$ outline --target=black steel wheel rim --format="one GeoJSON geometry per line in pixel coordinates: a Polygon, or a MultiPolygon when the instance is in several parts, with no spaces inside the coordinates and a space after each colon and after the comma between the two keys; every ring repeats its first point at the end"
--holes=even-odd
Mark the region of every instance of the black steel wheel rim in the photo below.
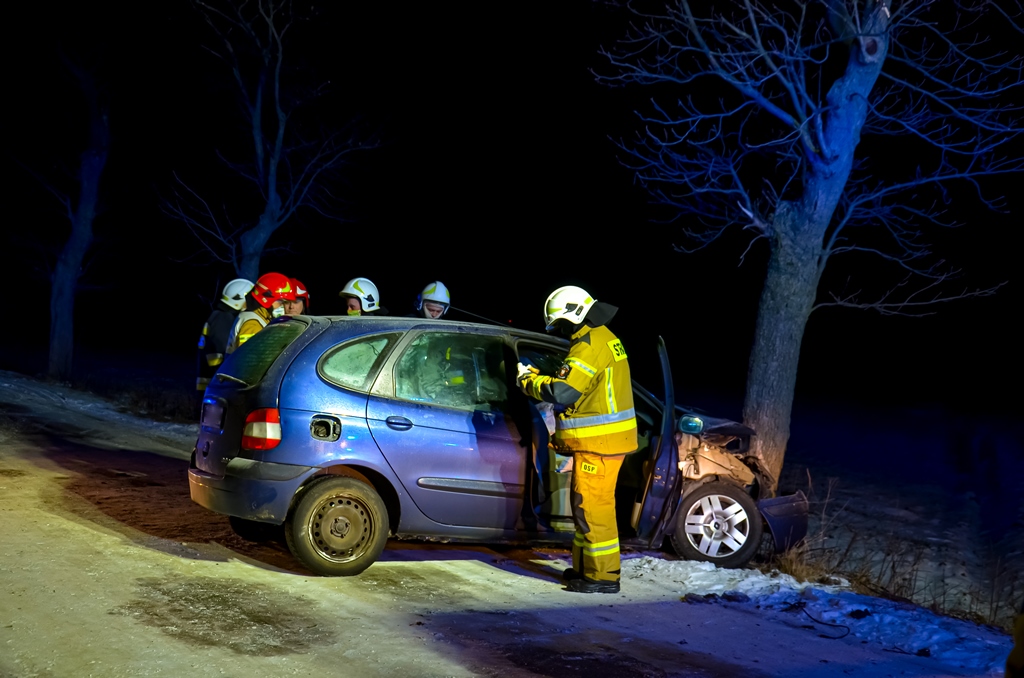
{"type": "Polygon", "coordinates": [[[357,559],[368,551],[372,543],[376,528],[369,506],[359,497],[343,494],[324,498],[310,515],[307,527],[309,541],[318,555],[328,561],[335,563],[346,563],[357,559]]]}

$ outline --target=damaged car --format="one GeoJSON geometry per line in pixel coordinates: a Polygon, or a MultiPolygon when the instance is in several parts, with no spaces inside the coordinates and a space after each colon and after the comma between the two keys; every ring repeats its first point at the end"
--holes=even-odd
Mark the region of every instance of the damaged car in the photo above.
{"type": "MultiPolygon", "coordinates": [[[[275,320],[228,357],[205,392],[198,437],[188,473],[192,501],[228,517],[237,533],[248,538],[267,526],[282,526],[290,552],[308,569],[322,575],[357,575],[378,559],[389,538],[478,543],[571,544],[574,528],[570,513],[568,461],[549,448],[551,413],[515,388],[516,362],[531,362],[543,371],[557,369],[569,349],[566,340],[509,327],[417,318],[296,316],[275,320]]],[[[768,541],[781,552],[805,537],[807,526],[807,500],[801,493],[775,498],[761,497],[767,480],[748,447],[753,431],[740,424],[677,409],[665,343],[659,340],[664,398],[633,382],[640,449],[626,458],[615,489],[620,541],[626,547],[657,549],[668,543],[679,556],[736,568],[747,564],[768,541]]]]}

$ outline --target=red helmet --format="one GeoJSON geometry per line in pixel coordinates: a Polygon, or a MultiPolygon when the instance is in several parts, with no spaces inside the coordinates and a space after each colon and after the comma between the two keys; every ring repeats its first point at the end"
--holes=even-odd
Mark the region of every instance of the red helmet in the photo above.
{"type": "Polygon", "coordinates": [[[296,300],[296,294],[291,279],[281,273],[271,272],[259,277],[251,293],[252,297],[262,306],[269,309],[275,300],[296,300]]]}
{"type": "Polygon", "coordinates": [[[294,290],[296,299],[304,301],[304,310],[308,312],[309,308],[309,296],[307,288],[302,282],[295,278],[290,279],[291,286],[294,290]]]}

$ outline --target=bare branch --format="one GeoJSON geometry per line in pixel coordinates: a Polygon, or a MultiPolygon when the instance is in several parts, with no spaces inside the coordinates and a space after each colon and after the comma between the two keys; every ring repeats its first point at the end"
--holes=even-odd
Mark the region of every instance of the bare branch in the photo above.
{"type": "MultiPolygon", "coordinates": [[[[240,160],[216,151],[223,164],[252,187],[252,196],[213,211],[208,200],[179,179],[173,200],[166,201],[165,212],[185,224],[217,260],[232,264],[240,275],[252,276],[272,234],[304,208],[328,218],[341,219],[341,202],[332,194],[332,186],[354,153],[377,147],[377,140],[354,123],[337,127],[320,124],[303,105],[310,102],[300,81],[305,72],[285,68],[290,42],[302,13],[295,10],[292,0],[242,0],[234,4],[223,0],[193,0],[196,7],[219,45],[211,50],[228,68],[240,100],[251,152],[240,160]],[[232,221],[245,226],[230,227],[232,221]]],[[[314,95],[324,92],[324,79],[317,79],[314,95]]]]}
{"type": "Polygon", "coordinates": [[[216,214],[207,201],[174,172],[174,178],[177,186],[174,190],[173,198],[161,201],[161,209],[164,214],[183,223],[199,241],[204,249],[214,260],[233,265],[237,265],[237,249],[236,240],[240,230],[223,227],[216,214]]]}
{"type": "Polygon", "coordinates": [[[932,315],[936,312],[935,305],[968,299],[993,296],[1006,282],[982,289],[963,289],[959,292],[947,293],[942,291],[952,275],[935,280],[924,287],[914,288],[909,276],[876,300],[866,301],[859,300],[860,292],[856,292],[845,295],[831,294],[831,301],[816,303],[815,310],[826,307],[842,307],[876,311],[881,315],[918,316],[932,315]],[[904,291],[905,287],[912,288],[910,292],[904,291]]]}
{"type": "Polygon", "coordinates": [[[627,8],[636,19],[621,42],[600,51],[609,68],[595,77],[609,86],[652,85],[679,92],[674,101],[652,101],[635,138],[618,141],[620,158],[668,215],[663,223],[682,223],[685,240],[674,247],[689,253],[716,241],[726,229],[740,227],[752,235],[740,261],[754,241],[767,236],[772,248],[778,247],[776,215],[800,214],[800,237],[818,242],[817,268],[820,277],[832,255],[873,254],[920,279],[924,290],[950,278],[928,244],[928,229],[957,226],[946,214],[955,182],[971,187],[979,204],[999,211],[1002,199],[986,195],[982,184],[993,177],[1024,171],[1024,160],[1010,147],[1021,140],[1024,122],[1024,57],[1010,43],[1002,50],[987,35],[1007,24],[1020,31],[1023,14],[1018,0],[998,4],[992,0],[727,0],[713,4],[677,0],[659,11],[627,8]],[[862,135],[901,136],[922,159],[906,178],[882,181],[868,174],[879,165],[859,156],[862,135]]]}
{"type": "Polygon", "coordinates": [[[74,217],[74,213],[71,198],[67,192],[59,189],[52,182],[37,171],[18,159],[19,166],[39,182],[39,184],[51,194],[57,201],[63,209],[63,214],[70,222],[74,217]]]}
{"type": "Polygon", "coordinates": [[[957,7],[966,12],[992,11],[1000,15],[1005,20],[1004,27],[1008,27],[1020,33],[1024,34],[1024,26],[1021,21],[1024,16],[1024,9],[1019,1],[1013,0],[1000,0],[998,3],[994,0],[984,0],[979,6],[970,3],[956,2],[957,7]],[[1013,13],[1003,7],[1011,3],[1014,5],[1016,11],[1013,13]]]}

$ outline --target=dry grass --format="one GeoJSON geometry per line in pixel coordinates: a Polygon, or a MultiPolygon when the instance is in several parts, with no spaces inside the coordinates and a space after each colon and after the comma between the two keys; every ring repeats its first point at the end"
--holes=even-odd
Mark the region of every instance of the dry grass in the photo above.
{"type": "Polygon", "coordinates": [[[193,392],[169,391],[152,387],[142,387],[128,390],[122,390],[116,398],[116,402],[130,412],[163,420],[184,423],[195,423],[198,419],[199,398],[193,392]]]}
{"type": "Polygon", "coordinates": [[[931,562],[935,555],[926,544],[908,541],[892,532],[863,534],[844,522],[844,506],[838,506],[834,498],[837,480],[831,478],[820,497],[816,496],[814,485],[808,473],[808,496],[812,507],[811,528],[806,539],[788,552],[771,557],[761,566],[766,570],[773,569],[810,583],[833,584],[845,579],[855,592],[923,606],[937,613],[1010,630],[1016,613],[1024,599],[1024,573],[996,557],[989,573],[985,573],[986,588],[974,583],[963,573],[950,571],[946,564],[931,562]],[[935,574],[941,568],[943,576],[935,574]]]}
{"type": "Polygon", "coordinates": [[[160,421],[182,423],[196,423],[198,419],[200,396],[193,390],[154,381],[154,383],[126,383],[118,381],[90,379],[71,384],[73,388],[91,392],[115,402],[123,412],[151,418],[160,421]]]}

